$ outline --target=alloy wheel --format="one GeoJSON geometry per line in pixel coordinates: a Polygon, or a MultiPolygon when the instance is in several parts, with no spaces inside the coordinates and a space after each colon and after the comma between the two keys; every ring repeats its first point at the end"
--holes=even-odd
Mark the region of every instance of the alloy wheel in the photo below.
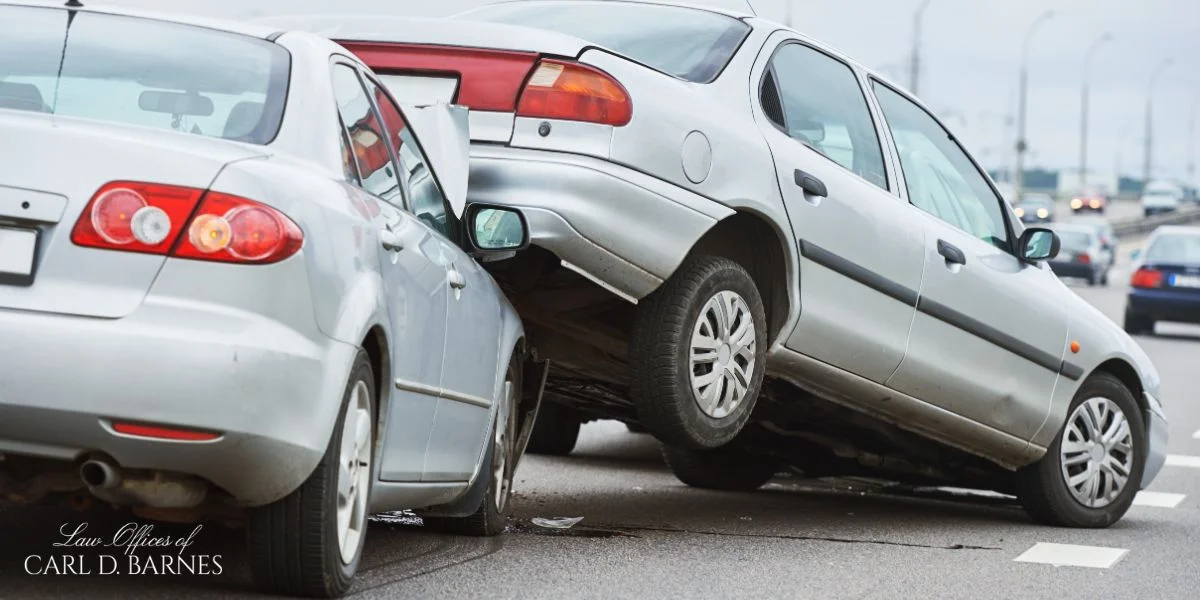
{"type": "Polygon", "coordinates": [[[371,472],[372,444],[372,418],[370,393],[365,382],[359,380],[351,393],[343,426],[337,484],[337,530],[339,547],[343,564],[350,564],[354,559],[366,526],[371,472]]]}

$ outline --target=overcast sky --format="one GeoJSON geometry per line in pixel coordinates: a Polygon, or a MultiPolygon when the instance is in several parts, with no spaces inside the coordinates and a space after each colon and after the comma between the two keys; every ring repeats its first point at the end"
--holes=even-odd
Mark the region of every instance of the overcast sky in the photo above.
{"type": "MultiPolygon", "coordinates": [[[[1187,173],[1190,111],[1200,91],[1200,0],[932,0],[925,13],[920,97],[942,114],[989,169],[1012,164],[1016,128],[1005,126],[1006,118],[1015,121],[1021,42],[1031,22],[1050,8],[1057,14],[1038,29],[1030,47],[1030,84],[1027,138],[1031,149],[1026,165],[1076,169],[1079,155],[1081,90],[1085,49],[1104,32],[1112,32],[1114,40],[1097,51],[1093,64],[1089,164],[1092,169],[1140,176],[1142,171],[1145,109],[1151,72],[1162,59],[1173,58],[1175,62],[1161,77],[1155,94],[1155,176],[1184,177],[1187,173]]],[[[908,86],[914,12],[921,0],[793,0],[792,23],[797,28],[908,86]]],[[[481,0],[107,0],[116,4],[228,17],[252,14],[358,13],[442,16],[490,2],[481,0]]],[[[760,16],[783,22],[788,0],[749,0],[760,16]]],[[[696,4],[743,7],[743,0],[690,0],[696,4]]]]}

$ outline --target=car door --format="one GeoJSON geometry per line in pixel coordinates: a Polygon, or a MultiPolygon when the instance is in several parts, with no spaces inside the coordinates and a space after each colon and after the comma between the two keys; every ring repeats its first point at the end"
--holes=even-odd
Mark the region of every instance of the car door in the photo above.
{"type": "Polygon", "coordinates": [[[380,410],[380,479],[387,481],[419,481],[424,471],[429,434],[434,422],[443,368],[448,296],[445,252],[435,234],[404,209],[404,191],[393,154],[357,68],[338,61],[332,66],[333,86],[343,126],[347,172],[371,197],[364,205],[371,215],[378,247],[381,282],[391,326],[389,356],[393,382],[387,382],[393,389],[380,391],[380,398],[390,398],[380,410]]]}
{"type": "Polygon", "coordinates": [[[444,356],[436,414],[428,436],[423,481],[467,481],[476,470],[488,433],[497,372],[501,309],[489,275],[478,263],[461,249],[463,231],[433,164],[401,108],[380,83],[367,76],[366,84],[380,109],[390,142],[397,152],[401,185],[405,192],[408,210],[432,231],[441,250],[447,320],[444,356]]]}
{"type": "Polygon", "coordinates": [[[923,232],[894,190],[896,181],[890,181],[880,140],[881,127],[873,120],[857,73],[847,63],[801,41],[780,34],[756,71],[757,118],[775,161],[778,181],[800,252],[800,317],[785,346],[882,384],[902,361],[923,269],[923,232]],[[825,187],[826,197],[811,192],[813,187],[825,187]]]}
{"type": "Polygon", "coordinates": [[[1028,264],[1014,256],[1016,240],[1002,201],[977,166],[949,132],[923,108],[887,86],[875,81],[872,86],[896,148],[913,214],[921,214],[926,235],[924,275],[907,353],[887,386],[1027,441],[1046,419],[1053,390],[1063,366],[1068,323],[1066,289],[1045,264],[1028,264]]]}

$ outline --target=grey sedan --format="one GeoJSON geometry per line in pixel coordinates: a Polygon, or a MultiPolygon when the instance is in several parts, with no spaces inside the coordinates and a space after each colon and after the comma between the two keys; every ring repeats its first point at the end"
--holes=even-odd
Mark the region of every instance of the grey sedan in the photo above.
{"type": "Polygon", "coordinates": [[[330,597],[346,592],[359,564],[370,512],[420,509],[434,527],[471,536],[502,533],[513,475],[537,407],[538,393],[524,393],[525,333],[512,306],[474,257],[508,256],[529,242],[525,223],[518,210],[465,204],[467,162],[465,109],[402,107],[362,62],[328,40],[303,32],[101,10],[0,3],[0,357],[0,499],[33,503],[63,493],[128,506],[144,517],[177,521],[212,516],[245,518],[253,577],[266,591],[330,597]]]}

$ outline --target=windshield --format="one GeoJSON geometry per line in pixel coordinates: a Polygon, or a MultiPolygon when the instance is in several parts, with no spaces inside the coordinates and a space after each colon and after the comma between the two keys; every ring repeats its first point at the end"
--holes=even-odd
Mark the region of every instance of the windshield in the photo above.
{"type": "Polygon", "coordinates": [[[1056,231],[1060,239],[1062,248],[1073,250],[1084,250],[1090,247],[1093,234],[1084,231],[1072,230],[1062,230],[1060,229],[1056,231]]]}
{"type": "Polygon", "coordinates": [[[1186,264],[1200,264],[1200,234],[1168,234],[1157,238],[1146,251],[1146,261],[1186,264]]]}
{"type": "Polygon", "coordinates": [[[55,114],[265,144],[274,139],[281,121],[291,59],[286,50],[272,42],[214,30],[133,17],[81,12],[68,22],[70,11],[49,7],[0,6],[0,108],[55,114]]]}
{"type": "Polygon", "coordinates": [[[749,26],[737,19],[716,13],[685,7],[611,2],[573,2],[538,2],[492,5],[462,14],[459,18],[541,28],[573,36],[609,49],[658,70],[692,82],[704,83],[712,81],[724,67],[749,31],[749,26]]]}

